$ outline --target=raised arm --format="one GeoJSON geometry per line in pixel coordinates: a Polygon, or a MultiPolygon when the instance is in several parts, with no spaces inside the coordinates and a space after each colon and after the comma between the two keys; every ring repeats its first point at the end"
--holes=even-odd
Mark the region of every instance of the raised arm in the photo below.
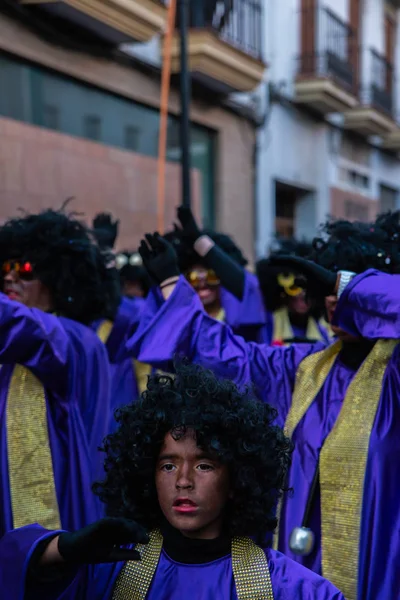
{"type": "Polygon", "coordinates": [[[242,301],[245,293],[245,269],[235,261],[207,235],[201,231],[196,222],[190,208],[181,206],[177,210],[178,218],[182,227],[182,234],[185,240],[203,260],[209,268],[214,270],[220,280],[223,287],[239,300],[242,301]]]}
{"type": "Polygon", "coordinates": [[[356,276],[343,291],[334,314],[333,323],[351,334],[369,339],[389,338],[400,339],[400,275],[390,275],[374,270],[369,270],[356,276]]]}
{"type": "Polygon", "coordinates": [[[152,248],[141,246],[145,263],[156,280],[170,275],[161,285],[165,301],[160,307],[150,294],[137,331],[129,339],[127,345],[130,352],[140,360],[162,368],[177,355],[183,355],[213,371],[218,375],[232,380],[240,386],[254,385],[258,396],[278,408],[280,419],[283,423],[290,404],[296,370],[302,359],[310,353],[321,347],[317,345],[294,345],[288,348],[272,348],[266,345],[245,342],[243,338],[234,335],[230,327],[213,319],[206,314],[197,295],[183,277],[178,279],[171,266],[176,259],[172,246],[158,236],[146,236],[152,248]]]}
{"type": "Polygon", "coordinates": [[[70,350],[69,338],[58,317],[34,308],[29,308],[0,294],[0,363],[7,364],[19,363],[31,369],[46,385],[59,387],[63,385],[68,377],[68,354],[70,350]]]}

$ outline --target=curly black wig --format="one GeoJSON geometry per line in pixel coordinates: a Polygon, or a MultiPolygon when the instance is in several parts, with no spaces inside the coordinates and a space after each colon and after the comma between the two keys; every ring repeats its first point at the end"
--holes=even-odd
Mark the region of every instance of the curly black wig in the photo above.
{"type": "Polygon", "coordinates": [[[370,268],[374,268],[384,272],[391,273],[396,272],[399,266],[399,253],[391,253],[388,246],[389,236],[382,226],[379,226],[375,223],[371,224],[352,222],[342,220],[330,221],[324,224],[321,231],[326,236],[316,238],[313,242],[313,252],[310,258],[322,266],[332,271],[347,270],[357,273],[361,273],[370,268]]]}
{"type": "MultiPolygon", "coordinates": [[[[271,266],[267,257],[259,260],[256,264],[256,272],[259,282],[265,305],[268,311],[273,312],[281,307],[285,303],[284,288],[278,283],[278,276],[283,272],[282,267],[271,266]]],[[[312,244],[304,240],[298,240],[294,238],[288,239],[277,239],[269,256],[278,255],[292,255],[304,258],[308,258],[312,252],[312,244]]],[[[314,316],[319,317],[320,310],[314,316]]],[[[292,273],[297,276],[300,273],[292,273]]]]}
{"type": "Polygon", "coordinates": [[[374,226],[378,232],[382,232],[385,237],[385,243],[384,245],[387,256],[390,260],[392,274],[400,274],[400,211],[390,211],[379,215],[378,215],[374,226]]]}
{"type": "MultiPolygon", "coordinates": [[[[183,236],[179,228],[167,233],[164,236],[174,247],[177,254],[179,267],[183,274],[195,266],[204,264],[204,259],[197,254],[194,249],[186,244],[183,236]]],[[[248,262],[240,249],[235,243],[231,237],[225,234],[206,229],[202,231],[204,235],[208,235],[215,243],[222,250],[233,260],[243,267],[247,266],[248,262]]]]}
{"type": "Polygon", "coordinates": [[[117,254],[116,259],[117,268],[119,269],[119,275],[122,288],[126,282],[138,282],[142,288],[145,296],[147,296],[151,286],[151,281],[148,273],[146,269],[143,265],[139,252],[132,252],[125,250],[117,254]]]}
{"type": "Polygon", "coordinates": [[[279,428],[272,424],[277,414],[270,406],[253,399],[249,392],[241,393],[233,382],[216,379],[213,373],[199,366],[178,362],[176,366],[176,377],[157,375],[150,377],[147,388],[140,400],[116,411],[116,419],[119,425],[117,431],[106,438],[102,450],[106,453],[105,466],[105,481],[93,485],[94,491],[106,505],[110,516],[122,516],[136,520],[149,529],[160,526],[163,517],[156,496],[155,473],[156,462],[166,434],[171,431],[175,439],[180,439],[189,429],[194,431],[199,447],[214,455],[229,468],[233,498],[227,508],[228,520],[226,524],[232,535],[256,536],[259,540],[276,527],[275,510],[277,500],[285,489],[286,476],[291,457],[292,443],[279,428]]]}
{"type": "Polygon", "coordinates": [[[108,258],[99,248],[87,227],[75,218],[68,216],[61,211],[47,210],[39,214],[29,214],[20,218],[11,219],[0,227],[0,262],[12,259],[19,259],[32,263],[35,276],[51,291],[54,311],[58,314],[86,324],[100,318],[113,318],[117,310],[120,300],[118,271],[108,265],[108,258]]]}

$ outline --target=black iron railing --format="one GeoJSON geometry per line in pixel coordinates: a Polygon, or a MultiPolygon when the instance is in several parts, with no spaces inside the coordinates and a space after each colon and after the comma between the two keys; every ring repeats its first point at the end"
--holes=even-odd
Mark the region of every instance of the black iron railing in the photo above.
{"type": "Polygon", "coordinates": [[[342,85],[352,91],[356,88],[356,67],[358,63],[358,51],[356,35],[350,26],[339,18],[329,8],[324,8],[311,14],[309,10],[303,11],[301,16],[302,20],[301,27],[302,47],[303,51],[300,56],[299,75],[308,76],[330,77],[336,80],[342,85]]]}
{"type": "Polygon", "coordinates": [[[235,47],[261,60],[263,53],[263,45],[262,0],[190,0],[189,27],[194,28],[211,29],[215,32],[225,41],[235,47]]]}
{"type": "Polygon", "coordinates": [[[394,105],[394,69],[392,64],[383,56],[376,51],[371,49],[371,92],[370,96],[371,104],[380,110],[392,116],[394,105]]]}

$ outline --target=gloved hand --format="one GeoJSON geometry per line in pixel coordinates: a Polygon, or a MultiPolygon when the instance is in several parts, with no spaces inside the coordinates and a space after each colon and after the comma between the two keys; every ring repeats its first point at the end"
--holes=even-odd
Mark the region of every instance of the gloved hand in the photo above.
{"type": "Polygon", "coordinates": [[[58,550],[63,559],[70,564],[92,564],[109,563],[132,560],[140,560],[140,553],[133,549],[120,548],[124,545],[140,543],[147,544],[149,539],[145,529],[134,521],[123,518],[105,518],[73,533],[61,533],[58,540],[58,550]]]}
{"type": "Polygon", "coordinates": [[[92,224],[93,228],[93,232],[101,249],[109,248],[113,248],[118,235],[119,220],[112,221],[112,215],[108,213],[99,213],[94,219],[92,224]]]}
{"type": "Polygon", "coordinates": [[[146,234],[139,247],[139,252],[142,258],[145,267],[153,279],[159,284],[172,277],[180,275],[177,255],[173,246],[156,232],[152,235],[146,234]]]}
{"type": "Polygon", "coordinates": [[[316,297],[321,296],[325,297],[336,293],[337,274],[328,270],[321,266],[313,262],[306,259],[290,255],[274,255],[269,258],[269,264],[272,266],[278,266],[301,273],[305,277],[306,281],[302,283],[310,294],[316,297]]]}
{"type": "Polygon", "coordinates": [[[185,241],[189,245],[193,245],[199,237],[203,234],[197,224],[192,212],[190,208],[185,206],[179,206],[177,209],[177,216],[182,228],[181,232],[185,241]]]}

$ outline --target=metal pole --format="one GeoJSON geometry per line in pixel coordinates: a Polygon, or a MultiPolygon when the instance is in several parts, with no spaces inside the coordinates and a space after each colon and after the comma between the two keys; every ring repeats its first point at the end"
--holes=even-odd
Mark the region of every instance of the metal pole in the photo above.
{"type": "Polygon", "coordinates": [[[181,105],[180,126],[181,159],[182,181],[182,205],[190,207],[191,203],[190,155],[190,123],[189,112],[190,108],[191,86],[190,74],[188,66],[188,46],[187,41],[189,21],[189,0],[179,0],[180,42],[180,55],[181,59],[180,72],[180,99],[181,105]]]}

